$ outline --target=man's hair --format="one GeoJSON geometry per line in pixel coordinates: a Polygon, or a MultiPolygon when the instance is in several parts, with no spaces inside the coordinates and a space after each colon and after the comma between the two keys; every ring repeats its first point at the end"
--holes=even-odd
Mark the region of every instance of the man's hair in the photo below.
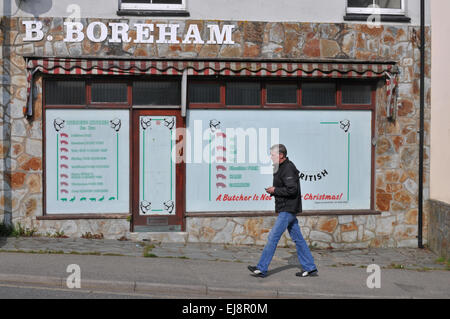
{"type": "Polygon", "coordinates": [[[287,151],[286,147],[282,144],[277,144],[273,145],[270,149],[272,151],[277,151],[279,153],[283,154],[284,158],[288,157],[287,156],[287,151]]]}

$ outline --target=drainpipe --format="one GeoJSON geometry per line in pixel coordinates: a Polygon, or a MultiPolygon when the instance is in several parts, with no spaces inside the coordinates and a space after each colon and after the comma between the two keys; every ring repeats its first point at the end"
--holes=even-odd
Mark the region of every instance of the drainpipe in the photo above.
{"type": "Polygon", "coordinates": [[[420,93],[420,117],[419,140],[419,187],[418,202],[418,248],[424,248],[423,243],[423,233],[422,235],[423,227],[423,186],[424,152],[424,114],[425,92],[424,82],[425,74],[425,0],[420,0],[421,13],[420,24],[420,93]]]}
{"type": "Polygon", "coordinates": [[[2,19],[4,23],[3,28],[4,39],[3,44],[0,49],[2,52],[2,64],[4,72],[1,78],[1,85],[0,90],[3,90],[3,97],[1,103],[5,109],[1,118],[3,125],[1,129],[3,138],[3,147],[9,149],[2,160],[3,172],[0,172],[3,176],[2,190],[4,197],[4,208],[3,221],[0,220],[0,224],[2,222],[8,226],[12,226],[12,192],[8,176],[11,176],[11,161],[9,157],[11,145],[11,128],[9,123],[9,119],[7,115],[6,107],[10,101],[8,92],[11,92],[11,75],[8,70],[10,70],[10,61],[9,59],[11,47],[11,39],[10,24],[13,16],[11,0],[4,0],[3,5],[2,19]]]}

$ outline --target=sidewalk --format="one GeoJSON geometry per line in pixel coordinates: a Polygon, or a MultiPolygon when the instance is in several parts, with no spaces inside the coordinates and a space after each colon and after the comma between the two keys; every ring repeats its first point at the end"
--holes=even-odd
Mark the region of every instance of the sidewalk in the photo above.
{"type": "Polygon", "coordinates": [[[412,249],[370,249],[337,251],[316,250],[312,252],[319,270],[319,278],[299,278],[294,275],[300,270],[294,248],[278,248],[270,268],[269,276],[263,279],[252,277],[246,268],[248,264],[256,265],[263,247],[245,246],[230,246],[206,244],[176,244],[106,240],[37,238],[0,238],[0,284],[9,283],[50,287],[67,288],[66,280],[69,275],[66,271],[68,264],[78,264],[81,269],[81,289],[162,295],[179,298],[215,298],[219,297],[234,298],[420,298],[450,298],[450,273],[445,264],[436,262],[438,257],[428,250],[412,249]],[[370,263],[381,266],[381,289],[369,289],[365,283],[369,274],[365,271],[370,263]]]}

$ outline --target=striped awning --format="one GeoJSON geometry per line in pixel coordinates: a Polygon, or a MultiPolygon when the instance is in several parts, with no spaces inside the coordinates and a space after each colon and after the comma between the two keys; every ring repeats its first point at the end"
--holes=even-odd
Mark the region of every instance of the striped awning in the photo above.
{"type": "Polygon", "coordinates": [[[70,59],[47,58],[45,59],[30,59],[26,65],[29,70],[38,70],[43,73],[54,74],[83,75],[148,75],[181,75],[185,69],[190,76],[201,75],[246,76],[305,77],[340,78],[364,78],[383,77],[387,72],[396,73],[396,68],[394,64],[340,63],[302,63],[250,62],[229,62],[209,61],[205,62],[195,61],[166,61],[144,60],[104,60],[70,59]]]}
{"type": "Polygon", "coordinates": [[[313,78],[361,78],[389,78],[398,73],[398,69],[394,63],[373,63],[317,62],[269,62],[247,61],[164,61],[160,60],[84,59],[60,58],[29,58],[27,62],[28,80],[28,100],[26,114],[31,117],[32,111],[32,82],[33,76],[37,71],[46,74],[86,75],[182,75],[185,70],[188,76],[231,76],[254,77],[290,77],[313,78]]]}

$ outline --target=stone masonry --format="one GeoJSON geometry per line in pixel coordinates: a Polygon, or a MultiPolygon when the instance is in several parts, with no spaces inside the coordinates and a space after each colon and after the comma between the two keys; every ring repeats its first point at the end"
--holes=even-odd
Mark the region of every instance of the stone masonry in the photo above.
{"type": "Polygon", "coordinates": [[[429,227],[429,245],[432,250],[439,255],[447,259],[450,259],[450,248],[449,244],[450,240],[450,205],[446,203],[434,200],[430,200],[429,227]]]}
{"type": "MultiPolygon", "coordinates": [[[[182,36],[193,22],[197,24],[203,38],[208,38],[206,23],[233,24],[233,45],[177,44],[95,43],[85,39],[80,43],[65,43],[63,18],[42,18],[44,37],[42,41],[23,43],[24,29],[21,18],[1,18],[0,40],[2,51],[0,70],[1,81],[0,144],[0,219],[12,217],[13,223],[36,229],[43,234],[63,231],[67,236],[78,237],[87,232],[104,234],[105,238],[136,237],[144,236],[129,233],[129,221],[122,219],[39,220],[35,218],[43,215],[42,78],[37,76],[34,84],[36,88],[32,119],[24,118],[23,111],[26,101],[27,80],[24,56],[103,58],[119,57],[123,58],[246,59],[281,59],[308,60],[329,59],[347,61],[395,61],[400,70],[397,119],[391,122],[386,119],[384,83],[380,82],[377,94],[375,174],[375,207],[382,215],[357,216],[298,216],[307,241],[320,248],[371,247],[415,247],[417,243],[418,147],[419,103],[419,27],[407,25],[385,25],[375,29],[363,24],[295,23],[281,23],[230,21],[200,21],[182,20],[175,22],[180,25],[178,40],[182,41],[182,36]]],[[[170,241],[171,235],[186,241],[263,245],[276,217],[231,217],[209,218],[193,217],[187,219],[185,234],[172,235],[168,234],[152,235],[170,241]]],[[[425,200],[429,199],[430,59],[430,29],[427,27],[426,68],[425,153],[425,200]]],[[[137,19],[119,19],[131,26],[135,23],[167,23],[176,21],[137,19]]],[[[429,207],[425,205],[424,238],[426,243],[429,207]]],[[[120,20],[80,19],[84,26],[94,21],[115,22],[120,20]]],[[[136,30],[130,29],[129,36],[135,40],[136,30]]],[[[283,237],[282,246],[288,243],[287,237],[283,237]]]]}

